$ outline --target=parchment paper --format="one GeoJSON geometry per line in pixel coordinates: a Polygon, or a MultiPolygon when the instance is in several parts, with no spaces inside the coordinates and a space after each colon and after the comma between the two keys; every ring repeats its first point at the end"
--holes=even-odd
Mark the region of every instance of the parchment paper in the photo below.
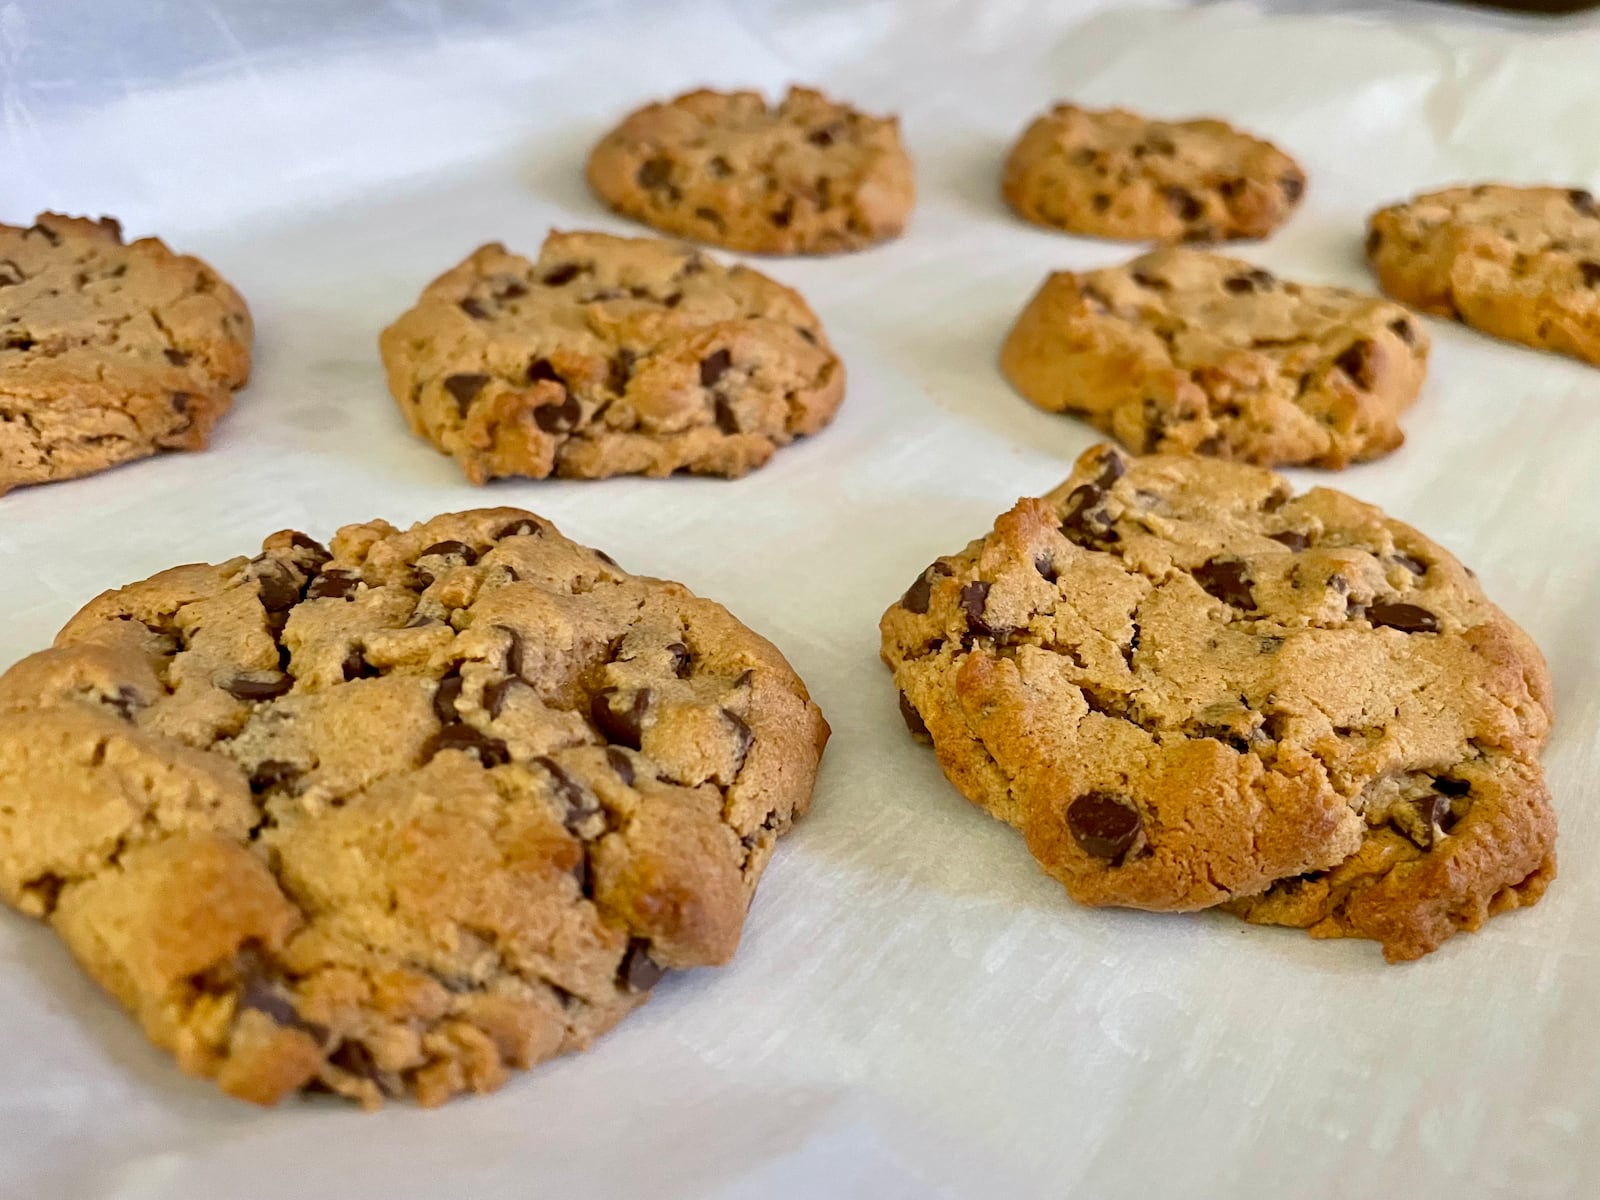
{"type": "Polygon", "coordinates": [[[1363,216],[1378,204],[1458,180],[1554,181],[1600,188],[1600,25],[1527,23],[1402,2],[1346,17],[1223,6],[1170,10],[1011,0],[646,5],[306,4],[159,5],[125,41],[84,6],[0,3],[0,220],[44,209],[105,213],[209,259],[246,293],[259,323],[258,372],[207,454],[169,457],[0,499],[0,665],[41,646],[92,594],[176,563],[240,554],[286,525],[317,533],[379,514],[398,523],[484,502],[528,505],[635,570],[686,581],[777,641],[809,683],[836,730],[811,815],[779,849],[732,967],[667,979],[649,1004],[587,1054],[536,1070],[488,1098],[366,1115],[317,1100],[257,1112],[181,1075],[79,971],[46,928],[0,912],[0,1196],[101,1197],[1091,1197],[1594,1196],[1600,1187],[1597,731],[1600,372],[1434,322],[1434,366],[1399,453],[1335,476],[1299,473],[1378,503],[1453,548],[1551,658],[1559,719],[1546,761],[1562,824],[1560,879],[1537,909],[1500,918],[1415,965],[1388,967],[1370,942],[1326,943],[1217,916],[1161,917],[1078,908],[1035,867],[1020,838],[963,801],[903,729],[877,650],[876,618],[927,562],[982,532],[1015,498],[1056,484],[1092,431],[1022,403],[993,367],[999,338],[1048,269],[1115,262],[1133,251],[1025,227],[997,199],[1000,156],[1027,119],[1055,97],[1229,117],[1290,147],[1312,179],[1305,207],[1279,236],[1239,252],[1288,277],[1370,287],[1359,253],[1363,216]],[[908,237],[860,256],[757,264],[810,297],[848,363],[849,394],[835,426],[746,479],[465,484],[453,464],[408,434],[383,387],[374,339],[428,279],[491,238],[532,253],[549,225],[629,230],[586,194],[580,164],[590,142],[635,103],[701,83],[777,87],[812,80],[873,110],[900,112],[919,171],[920,202],[908,237]]]}

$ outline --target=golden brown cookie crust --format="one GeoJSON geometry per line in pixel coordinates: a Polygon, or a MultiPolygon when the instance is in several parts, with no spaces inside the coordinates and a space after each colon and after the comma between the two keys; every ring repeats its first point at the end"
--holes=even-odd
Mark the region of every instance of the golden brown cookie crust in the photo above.
{"type": "Polygon", "coordinates": [[[1348,290],[1281,280],[1250,263],[1205,251],[1177,247],[1160,249],[1113,268],[1051,274],[1020,314],[1001,351],[1001,369],[1020,393],[1041,409],[1082,417],[1136,453],[1198,454],[1263,465],[1310,465],[1336,469],[1386,455],[1404,442],[1398,416],[1414,402],[1426,374],[1430,340],[1420,321],[1399,305],[1348,290]]]}
{"type": "Polygon", "coordinates": [[[1580,188],[1480,185],[1439,190],[1378,211],[1370,217],[1366,246],[1368,260],[1384,292],[1422,310],[1455,319],[1494,336],[1600,365],[1600,207],[1591,193],[1580,188]]]}
{"type": "Polygon", "coordinates": [[[1111,239],[1208,242],[1265,237],[1288,219],[1304,194],[1307,178],[1297,163],[1274,145],[1212,118],[1160,122],[1124,109],[1094,110],[1060,103],[1031,123],[1012,150],[1003,172],[1002,193],[1012,208],[1028,221],[1078,234],[1111,239]]]}
{"type": "Polygon", "coordinates": [[[46,212],[27,228],[0,224],[0,495],[15,487],[76,478],[165,450],[203,450],[212,428],[249,376],[252,326],[244,300],[203,261],[175,254],[154,237],[123,243],[120,225],[112,218],[92,220],[46,212]]]}
{"type": "Polygon", "coordinates": [[[391,392],[414,432],[454,458],[474,484],[503,476],[594,478],[623,474],[665,476],[679,471],[736,478],[768,462],[776,450],[825,427],[844,398],[844,369],[811,309],[797,293],[744,266],[725,267],[693,247],[657,239],[554,232],[534,263],[491,243],[428,285],[416,305],[382,333],[380,346],[391,392]]]}
{"type": "Polygon", "coordinates": [[[587,173],[592,190],[613,210],[673,235],[749,253],[772,254],[827,254],[857,250],[897,237],[903,231],[914,202],[913,170],[901,142],[897,119],[872,117],[809,88],[792,87],[781,101],[770,106],[760,93],[698,90],[636,110],[598,143],[589,159],[587,173]]]}
{"type": "Polygon", "coordinates": [[[719,607],[676,584],[631,575],[529,512],[503,508],[447,514],[402,532],[381,521],[341,528],[328,551],[301,533],[274,534],[255,558],[177,568],[96,598],[43,650],[0,677],[0,898],[52,925],[87,969],[183,1067],[241,1098],[269,1104],[298,1089],[330,1090],[369,1106],[400,1095],[428,1104],[500,1086],[509,1072],[584,1046],[642,1001],[662,971],[725,963],[736,949],[746,909],[777,838],[806,810],[828,726],[780,652],[719,607]]]}
{"type": "Polygon", "coordinates": [[[971,801],[1022,831],[1034,856],[1079,902],[1174,912],[1223,905],[1252,921],[1303,926],[1316,935],[1378,939],[1390,961],[1416,958],[1496,912],[1535,902],[1554,873],[1556,824],[1537,759],[1550,727],[1550,684],[1541,654],[1445,549],[1368,505],[1326,488],[1295,496],[1286,480],[1255,467],[1173,456],[1130,458],[1104,445],[1084,453],[1069,480],[1043,498],[1022,500],[985,537],[929,566],[881,620],[882,644],[912,733],[931,740],[944,772],[971,801]]]}

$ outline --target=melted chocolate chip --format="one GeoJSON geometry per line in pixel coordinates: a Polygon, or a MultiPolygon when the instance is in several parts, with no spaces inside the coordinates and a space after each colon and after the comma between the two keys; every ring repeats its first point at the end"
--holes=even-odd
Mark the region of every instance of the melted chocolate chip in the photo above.
{"type": "Polygon", "coordinates": [[[451,673],[439,681],[432,704],[435,715],[442,724],[451,724],[461,720],[457,711],[457,702],[462,693],[463,681],[459,674],[451,673]]]}
{"type": "Polygon", "coordinates": [[[726,397],[719,394],[714,397],[714,415],[715,423],[719,431],[726,435],[735,435],[740,433],[741,429],[737,415],[726,397]]]}
{"type": "Polygon", "coordinates": [[[563,433],[572,431],[580,424],[582,413],[581,406],[576,396],[567,391],[560,404],[546,404],[534,409],[534,421],[542,431],[549,433],[563,433]]]}
{"type": "Polygon", "coordinates": [[[734,756],[737,764],[735,775],[743,766],[744,760],[753,741],[753,734],[749,726],[739,715],[724,706],[721,710],[721,715],[732,731],[735,745],[734,756]]]}
{"type": "Polygon", "coordinates": [[[648,940],[635,938],[630,941],[619,968],[618,981],[626,991],[637,992],[650,990],[666,974],[665,970],[650,957],[648,940]]]}
{"type": "Polygon", "coordinates": [[[512,522],[503,527],[493,535],[496,540],[519,536],[542,536],[543,531],[541,526],[534,520],[527,518],[523,518],[512,522]]]}
{"type": "Polygon", "coordinates": [[[631,787],[635,780],[635,771],[632,763],[625,753],[613,746],[608,746],[606,750],[606,759],[608,764],[625,786],[631,787]]]}
{"type": "Polygon", "coordinates": [[[297,531],[290,531],[289,538],[290,546],[301,552],[300,559],[309,559],[313,567],[319,567],[331,560],[332,556],[323,545],[306,535],[297,531]]]}
{"type": "Polygon", "coordinates": [[[431,741],[424,755],[428,759],[449,749],[475,755],[485,769],[505,764],[511,760],[506,742],[485,735],[473,727],[464,723],[445,725],[431,741]]]}
{"type": "Polygon", "coordinates": [[[1582,260],[1577,264],[1581,274],[1583,285],[1590,287],[1600,287],[1600,261],[1588,260],[1582,260]]]}
{"type": "Polygon", "coordinates": [[[59,246],[61,242],[60,235],[41,223],[36,223],[24,231],[24,236],[35,235],[42,237],[52,246],[59,246]]]}
{"type": "Polygon", "coordinates": [[[1069,832],[1077,843],[1086,853],[1118,865],[1137,837],[1142,824],[1139,814],[1126,799],[1096,791],[1077,797],[1068,807],[1066,817],[1069,832]]]}
{"type": "Polygon", "coordinates": [[[1470,781],[1441,776],[1436,778],[1433,782],[1434,789],[1442,794],[1453,798],[1467,795],[1471,789],[1470,781]]]}
{"type": "Polygon", "coordinates": [[[465,415],[474,399],[491,378],[485,374],[451,374],[444,379],[443,386],[455,401],[461,414],[465,415]]]}
{"type": "Polygon", "coordinates": [[[172,364],[178,366],[187,365],[191,358],[190,354],[181,350],[173,349],[169,349],[164,350],[164,357],[172,364]]]}
{"type": "Polygon", "coordinates": [[[576,835],[589,818],[598,814],[600,810],[598,802],[583,786],[550,757],[540,756],[532,760],[551,776],[555,796],[566,807],[563,823],[568,832],[576,835]]]}
{"type": "Polygon", "coordinates": [[[326,598],[341,599],[349,599],[355,594],[361,581],[359,574],[339,569],[330,569],[313,579],[306,591],[306,600],[313,600],[326,598]]]}
{"type": "Polygon", "coordinates": [[[713,353],[701,362],[699,372],[701,386],[708,388],[713,387],[722,377],[731,366],[731,353],[724,348],[713,353]]]}
{"type": "Polygon", "coordinates": [[[251,774],[250,783],[252,791],[258,793],[288,787],[303,774],[302,770],[294,764],[279,760],[268,760],[260,762],[251,774]]]}
{"type": "Polygon", "coordinates": [[[434,556],[451,557],[459,557],[466,566],[476,563],[478,556],[476,551],[468,545],[458,540],[444,540],[424,548],[418,555],[418,560],[434,556]]]}
{"type": "Polygon", "coordinates": [[[299,603],[301,596],[300,587],[290,570],[282,564],[271,559],[263,559],[258,561],[255,575],[258,597],[264,609],[270,613],[282,613],[299,603]]]}
{"type": "Polygon", "coordinates": [[[1200,199],[1187,189],[1177,186],[1169,186],[1162,191],[1173,211],[1184,221],[1193,221],[1204,215],[1204,206],[1200,199]]]}
{"type": "Polygon", "coordinates": [[[1310,537],[1301,531],[1287,530],[1269,535],[1270,539],[1283,545],[1292,551],[1298,552],[1307,549],[1310,544],[1310,537]]]}
{"type": "Polygon", "coordinates": [[[480,302],[472,297],[468,297],[460,302],[460,308],[469,316],[475,319],[482,320],[488,319],[490,314],[487,308],[480,302]]]}
{"type": "Polygon", "coordinates": [[[596,694],[591,703],[591,716],[596,726],[608,742],[623,745],[636,750],[641,746],[644,720],[652,700],[652,689],[640,688],[627,709],[619,713],[612,704],[619,692],[618,688],[607,687],[596,694]]]}
{"type": "Polygon", "coordinates": [[[264,672],[256,677],[238,675],[220,686],[235,698],[245,701],[257,701],[273,699],[287,693],[293,687],[294,681],[290,676],[277,672],[264,672]]]}
{"type": "Polygon", "coordinates": [[[1106,489],[1097,483],[1079,485],[1068,495],[1060,528],[1061,533],[1076,544],[1091,547],[1098,542],[1112,543],[1120,540],[1120,536],[1113,527],[1112,517],[1098,505],[1105,499],[1106,489]]]}
{"type": "Polygon", "coordinates": [[[484,688],[482,702],[491,719],[498,718],[503,710],[508,695],[514,688],[526,685],[519,679],[509,677],[492,682],[484,688]]]}
{"type": "Polygon", "coordinates": [[[1367,232],[1365,243],[1365,253],[1370,257],[1374,255],[1381,246],[1383,241],[1383,235],[1380,230],[1373,228],[1367,232]]]}
{"type": "Polygon", "coordinates": [[[624,393],[632,376],[633,368],[637,360],[636,352],[626,348],[621,348],[609,363],[607,385],[611,391],[619,395],[624,393]]]}
{"type": "Polygon", "coordinates": [[[1406,603],[1378,603],[1370,606],[1365,615],[1374,627],[1391,627],[1406,633],[1433,633],[1439,630],[1439,621],[1435,614],[1419,606],[1406,603]]]}
{"type": "Polygon", "coordinates": [[[376,677],[380,675],[379,670],[366,661],[362,647],[352,647],[342,662],[342,673],[345,681],[351,681],[356,679],[376,677]]]}
{"type": "Polygon", "coordinates": [[[1374,371],[1374,345],[1370,339],[1361,338],[1354,342],[1333,359],[1333,365],[1363,389],[1370,390],[1375,382],[1374,371]]]}
{"type": "Polygon", "coordinates": [[[1420,577],[1426,574],[1428,567],[1426,563],[1408,554],[1397,551],[1391,556],[1396,563],[1415,575],[1420,577]]]}
{"type": "Polygon", "coordinates": [[[656,157],[647,160],[641,164],[636,173],[636,179],[639,186],[649,190],[658,190],[671,187],[672,164],[668,158],[656,157]]]}
{"type": "Polygon", "coordinates": [[[586,269],[577,263],[568,263],[555,267],[544,276],[541,281],[544,285],[554,287],[562,286],[570,282],[586,269]]]}
{"type": "Polygon", "coordinates": [[[1600,215],[1600,211],[1597,207],[1595,197],[1587,189],[1575,188],[1568,191],[1569,201],[1574,209],[1585,215],[1600,215]]]}
{"type": "Polygon", "coordinates": [[[1415,346],[1417,342],[1416,330],[1408,318],[1400,317],[1389,323],[1387,327],[1409,346],[1415,346]]]}
{"type": "Polygon", "coordinates": [[[537,357],[530,362],[527,374],[528,383],[552,382],[565,387],[565,381],[547,358],[537,357]]]}
{"type": "Polygon", "coordinates": [[[1277,282],[1273,274],[1261,269],[1253,269],[1247,272],[1230,277],[1224,281],[1224,287],[1230,292],[1241,294],[1268,290],[1277,282]]]}
{"type": "Polygon", "coordinates": [[[930,738],[930,733],[920,713],[911,703],[902,690],[899,694],[899,706],[902,717],[908,730],[914,737],[923,738],[930,738]]]}
{"type": "Polygon", "coordinates": [[[1169,291],[1171,286],[1167,281],[1159,277],[1140,270],[1134,270],[1131,274],[1132,281],[1149,290],[1160,291],[1169,291]]]}
{"type": "Polygon", "coordinates": [[[1059,578],[1059,572],[1048,554],[1041,554],[1035,558],[1034,564],[1037,572],[1046,582],[1055,583],[1059,578]]]}
{"type": "Polygon", "coordinates": [[[926,614],[929,609],[933,579],[937,577],[945,577],[953,574],[953,569],[943,561],[936,561],[928,567],[906,591],[900,601],[900,605],[908,611],[919,615],[926,614]]]}
{"type": "Polygon", "coordinates": [[[1256,607],[1251,582],[1243,562],[1229,559],[1212,559],[1195,568],[1192,573],[1194,578],[1207,593],[1233,607],[1243,610],[1252,610],[1256,607]]]}
{"type": "Polygon", "coordinates": [[[964,585],[961,591],[961,604],[965,614],[968,627],[973,633],[985,636],[998,636],[1004,631],[1004,627],[996,627],[986,620],[985,615],[987,599],[992,586],[988,581],[977,580],[964,585]]]}
{"type": "Polygon", "coordinates": [[[691,653],[683,642],[675,642],[667,645],[665,649],[672,657],[672,667],[674,675],[679,678],[687,678],[691,670],[691,653]]]}

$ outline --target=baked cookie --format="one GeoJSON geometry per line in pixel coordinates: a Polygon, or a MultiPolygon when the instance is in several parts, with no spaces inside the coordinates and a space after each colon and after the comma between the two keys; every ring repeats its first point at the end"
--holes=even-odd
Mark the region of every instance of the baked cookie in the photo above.
{"type": "Polygon", "coordinates": [[[586,175],[595,194],[617,212],[672,234],[752,254],[826,254],[856,250],[899,236],[914,203],[913,168],[901,142],[896,118],[873,118],[810,89],[794,87],[773,107],[758,93],[699,90],[637,110],[601,140],[590,155],[586,175]]]}
{"type": "Polygon", "coordinates": [[[1385,293],[1425,311],[1452,317],[1491,335],[1600,364],[1600,208],[1591,192],[1574,188],[1483,185],[1437,191],[1376,212],[1370,219],[1366,245],[1367,257],[1385,293]]]}
{"type": "Polygon", "coordinates": [[[1019,215],[1032,222],[1088,236],[1126,240],[1178,240],[1206,242],[1266,237],[1289,217],[1305,192],[1306,176],[1297,163],[1277,147],[1216,120],[1155,121],[1124,109],[1092,110],[1060,103],[1030,124],[1008,157],[1001,186],[1006,200],[1019,215]]]}
{"type": "Polygon", "coordinates": [[[723,963],[735,952],[747,906],[777,838],[806,809],[828,726],[774,646],[680,584],[633,576],[529,512],[499,507],[441,516],[403,532],[381,521],[341,528],[328,551],[302,533],[275,533],[255,558],[176,568],[92,600],[46,649],[0,675],[0,896],[51,924],[86,968],[184,1068],[242,1099],[269,1104],[298,1089],[332,1091],[369,1106],[406,1094],[427,1105],[500,1086],[509,1071],[582,1047],[641,1002],[663,971],[723,963]]]}
{"type": "Polygon", "coordinates": [[[125,244],[115,219],[90,220],[43,212],[29,228],[0,225],[0,496],[13,487],[75,478],[165,450],[203,450],[211,429],[249,375],[252,327],[245,301],[203,261],[172,253],[159,239],[147,238],[125,244]]]}
{"type": "Polygon", "coordinates": [[[1199,250],[1174,247],[1157,250],[1116,268],[1051,274],[1020,315],[1001,350],[1001,369],[1020,393],[1040,408],[1083,418],[1137,452],[1190,453],[1268,465],[1310,465],[1335,468],[1388,454],[1404,441],[1397,417],[1415,400],[1425,375],[1430,340],[1418,321],[1401,306],[1344,289],[1286,282],[1248,263],[1199,250]]]}
{"type": "Polygon", "coordinates": [[[636,473],[663,476],[679,471],[736,477],[766,463],[777,448],[827,425],[843,398],[844,372],[812,311],[797,293],[744,266],[725,267],[689,246],[655,239],[628,239],[593,233],[551,233],[536,263],[488,244],[426,287],[417,305],[383,332],[380,343],[390,389],[413,431],[456,459],[474,484],[507,475],[593,478],[636,473]]]}
{"type": "Polygon", "coordinates": [[[1320,487],[1296,497],[1286,480],[1258,467],[1171,456],[1132,458],[1104,445],[1084,453],[1067,482],[1041,499],[1021,499],[985,537],[929,566],[882,619],[882,656],[893,671],[908,726],[933,744],[945,774],[970,800],[1023,832],[1034,856],[1080,903],[1176,912],[1223,905],[1249,921],[1305,927],[1315,936],[1375,938],[1391,961],[1416,958],[1498,912],[1534,903],[1554,876],[1556,824],[1537,757],[1551,723],[1549,680],[1540,653],[1446,550],[1368,505],[1320,487]]]}

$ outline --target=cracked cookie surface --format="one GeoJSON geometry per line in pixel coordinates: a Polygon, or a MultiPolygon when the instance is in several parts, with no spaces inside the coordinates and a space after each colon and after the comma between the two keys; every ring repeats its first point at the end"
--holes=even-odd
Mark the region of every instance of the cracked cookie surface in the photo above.
{"type": "Polygon", "coordinates": [[[433,1105],[461,1092],[494,1090],[515,1069],[582,1047],[641,1002],[663,971],[723,963],[735,952],[747,906],[778,837],[806,810],[828,726],[780,652],[721,608],[674,583],[631,575],[529,512],[500,508],[444,515],[403,532],[381,521],[341,528],[328,550],[300,533],[273,534],[255,558],[176,568],[92,600],[46,649],[0,675],[0,891],[15,908],[49,921],[85,967],[183,1067],[241,1098],[269,1104],[298,1089],[330,1090],[370,1106],[403,1094],[433,1105]]]}
{"type": "Polygon", "coordinates": [[[1255,467],[1173,456],[1132,458],[1107,445],[1085,452],[1067,481],[1043,498],[1022,500],[983,538],[929,566],[882,619],[882,657],[893,671],[908,728],[933,745],[944,773],[973,802],[1022,831],[1037,861],[1081,903],[1177,912],[1221,905],[1250,921],[1306,927],[1314,936],[1375,938],[1391,961],[1416,958],[1495,913],[1536,902],[1554,875],[1556,824],[1538,760],[1551,721],[1549,680],[1541,654],[1446,550],[1374,508],[1328,488],[1295,495],[1285,479],[1255,467]]]}
{"type": "Polygon", "coordinates": [[[913,173],[895,119],[872,117],[810,89],[794,87],[774,106],[758,93],[699,90],[636,110],[600,141],[590,156],[587,171],[591,188],[611,209],[670,234],[750,253],[775,254],[824,254],[857,250],[900,235],[914,203],[913,173]]]}
{"type": "Polygon", "coordinates": [[[163,451],[204,449],[211,430],[249,376],[252,326],[244,300],[203,261],[175,254],[154,237],[124,243],[118,222],[41,213],[31,227],[0,225],[0,495],[15,487],[75,478],[163,451]]]}
{"type": "Polygon", "coordinates": [[[1430,341],[1419,320],[1398,304],[1344,289],[1284,281],[1247,262],[1199,250],[1174,247],[1153,251],[1120,266],[1079,273],[1053,272],[1019,315],[1001,350],[1000,367],[1018,392],[1041,409],[1081,417],[1137,453],[1195,453],[1263,465],[1305,465],[1336,468],[1386,455],[1404,442],[1398,415],[1413,403],[1425,377],[1430,341]]]}
{"type": "Polygon", "coordinates": [[[736,477],[766,463],[777,449],[826,426],[843,398],[844,371],[813,312],[797,293],[744,266],[726,267],[687,245],[649,238],[632,239],[593,233],[551,233],[536,263],[488,244],[428,286],[417,304],[382,333],[381,350],[390,389],[413,431],[454,457],[474,484],[502,476],[598,478],[621,474],[668,475],[678,471],[736,477]]]}
{"type": "Polygon", "coordinates": [[[1179,240],[1204,242],[1265,237],[1289,217],[1305,192],[1306,176],[1292,158],[1272,144],[1212,118],[1161,122],[1124,109],[1092,110],[1061,103],[1034,120],[1013,148],[1005,168],[1001,190],[1014,211],[1029,221],[1083,235],[1122,240],[1179,240]]]}
{"type": "Polygon", "coordinates": [[[1376,212],[1369,220],[1366,255],[1385,293],[1425,311],[1453,318],[1493,336],[1600,364],[1600,204],[1590,192],[1578,188],[1483,185],[1440,190],[1376,212]]]}

